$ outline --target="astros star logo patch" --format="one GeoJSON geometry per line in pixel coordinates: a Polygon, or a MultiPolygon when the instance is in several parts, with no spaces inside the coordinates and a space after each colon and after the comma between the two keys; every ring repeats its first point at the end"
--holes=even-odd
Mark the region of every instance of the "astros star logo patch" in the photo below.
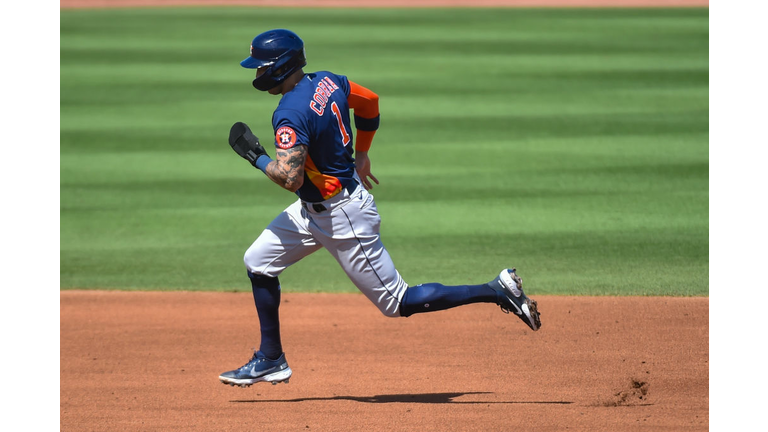
{"type": "Polygon", "coordinates": [[[296,144],[296,134],[294,130],[290,127],[285,126],[278,129],[276,133],[275,141],[278,146],[283,149],[288,149],[292,147],[296,144]]]}

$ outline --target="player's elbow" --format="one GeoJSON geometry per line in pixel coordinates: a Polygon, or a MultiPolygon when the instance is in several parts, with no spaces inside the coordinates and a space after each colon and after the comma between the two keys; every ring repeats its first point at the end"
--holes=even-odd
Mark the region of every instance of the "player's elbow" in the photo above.
{"type": "Polygon", "coordinates": [[[283,185],[283,188],[295,193],[302,186],[304,181],[303,176],[295,178],[290,178],[286,179],[283,185]]]}

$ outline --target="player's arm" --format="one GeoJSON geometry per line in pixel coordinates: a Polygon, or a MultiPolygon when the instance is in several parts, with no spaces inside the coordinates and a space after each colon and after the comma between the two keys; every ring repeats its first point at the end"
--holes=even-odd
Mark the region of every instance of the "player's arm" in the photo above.
{"type": "Polygon", "coordinates": [[[280,186],[292,192],[296,192],[303,184],[304,178],[304,167],[306,159],[308,147],[304,145],[296,145],[288,149],[276,148],[276,159],[268,163],[264,172],[271,180],[280,186]]]}
{"type": "Polygon", "coordinates": [[[349,80],[350,89],[350,93],[348,97],[348,104],[353,111],[356,129],[355,152],[355,157],[356,169],[366,189],[372,189],[371,179],[377,184],[380,184],[378,180],[371,172],[371,164],[368,156],[368,152],[371,146],[374,135],[379,126],[380,113],[379,112],[379,98],[377,94],[370,90],[349,80]]]}
{"type": "Polygon", "coordinates": [[[286,149],[276,148],[276,160],[272,160],[267,154],[259,140],[244,122],[236,122],[230,130],[229,143],[233,150],[255,167],[264,172],[273,182],[286,189],[295,192],[303,185],[304,175],[304,166],[307,155],[307,145],[294,145],[286,149]]]}

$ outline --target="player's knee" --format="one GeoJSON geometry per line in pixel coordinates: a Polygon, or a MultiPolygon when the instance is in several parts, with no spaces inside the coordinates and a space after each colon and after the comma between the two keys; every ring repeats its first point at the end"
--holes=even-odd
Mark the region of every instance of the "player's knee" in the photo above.
{"type": "Polygon", "coordinates": [[[243,258],[245,266],[249,273],[258,274],[270,277],[271,276],[275,276],[277,275],[268,274],[269,272],[265,271],[266,266],[264,262],[264,258],[262,253],[260,253],[259,249],[255,247],[251,246],[245,253],[243,258]]]}
{"type": "Polygon", "coordinates": [[[374,304],[378,307],[381,312],[385,317],[394,318],[405,316],[401,312],[401,307],[402,299],[408,287],[404,282],[395,287],[387,290],[387,295],[381,295],[380,291],[376,296],[369,295],[369,297],[374,304]]]}
{"type": "Polygon", "coordinates": [[[393,311],[388,309],[382,309],[381,312],[382,312],[384,316],[391,318],[397,318],[401,316],[399,310],[397,310],[397,309],[393,311]]]}
{"type": "Polygon", "coordinates": [[[257,251],[252,248],[247,249],[245,253],[243,258],[245,266],[249,271],[254,272],[254,263],[258,262],[257,255],[257,251]]]}
{"type": "Polygon", "coordinates": [[[399,302],[390,302],[386,303],[381,303],[377,304],[382,314],[386,317],[392,318],[396,318],[401,317],[400,306],[399,302]]]}

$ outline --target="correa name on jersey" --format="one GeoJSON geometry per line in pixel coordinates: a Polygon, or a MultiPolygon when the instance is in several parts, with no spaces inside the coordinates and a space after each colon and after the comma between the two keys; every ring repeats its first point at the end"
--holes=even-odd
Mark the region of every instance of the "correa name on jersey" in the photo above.
{"type": "Polygon", "coordinates": [[[339,88],[328,76],[320,80],[315,90],[312,101],[310,101],[310,108],[321,117],[324,114],[325,108],[333,92],[339,88]]]}

